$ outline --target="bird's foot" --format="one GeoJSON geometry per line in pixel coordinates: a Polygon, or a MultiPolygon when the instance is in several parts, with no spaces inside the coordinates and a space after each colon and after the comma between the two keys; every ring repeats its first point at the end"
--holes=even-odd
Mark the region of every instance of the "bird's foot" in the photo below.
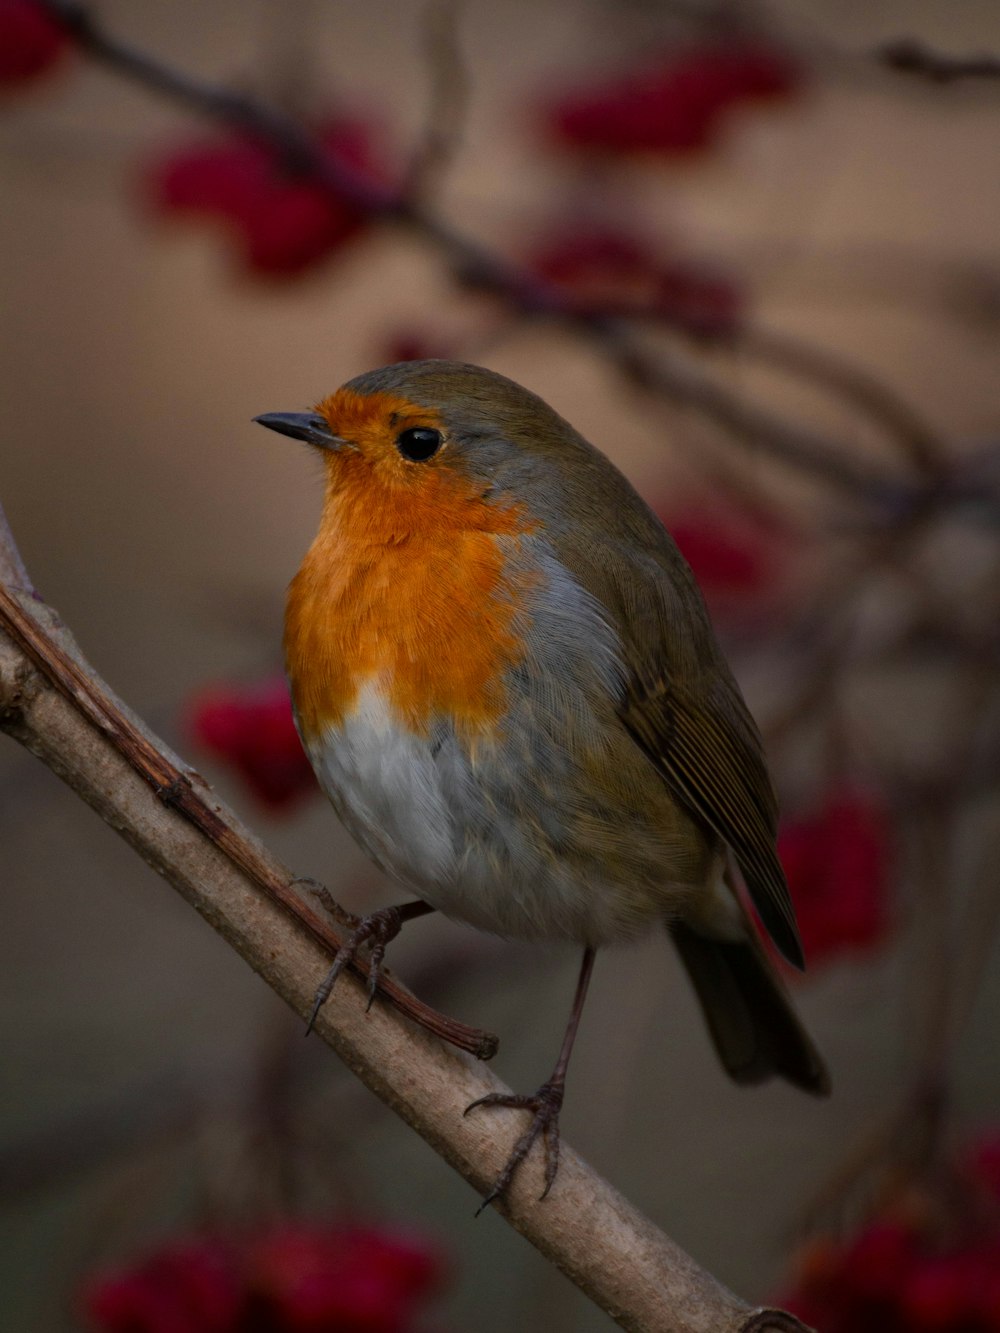
{"type": "Polygon", "coordinates": [[[327,974],[317,989],[312,1010],[307,1024],[306,1035],[310,1032],[323,1005],[329,996],[339,975],[356,957],[360,949],[368,943],[371,947],[367,985],[368,997],[367,1009],[371,1007],[378,987],[386,947],[400,932],[405,916],[399,907],[391,906],[355,920],[350,933],[341,945],[327,974]]]}
{"type": "Polygon", "coordinates": [[[505,1165],[477,1210],[476,1217],[491,1203],[505,1194],[518,1168],[525,1159],[538,1138],[542,1137],[545,1154],[545,1185],[540,1198],[544,1200],[554,1183],[559,1165],[559,1118],[564,1096],[564,1080],[552,1078],[533,1094],[490,1094],[474,1101],[466,1109],[464,1115],[479,1107],[500,1107],[529,1110],[534,1114],[531,1122],[516,1143],[505,1165]]]}

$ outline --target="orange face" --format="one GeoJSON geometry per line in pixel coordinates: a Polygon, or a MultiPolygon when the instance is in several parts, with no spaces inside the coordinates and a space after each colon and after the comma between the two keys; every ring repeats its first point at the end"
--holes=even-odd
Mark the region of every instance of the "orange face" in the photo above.
{"type": "Polygon", "coordinates": [[[534,581],[523,572],[512,572],[500,539],[522,537],[534,527],[521,506],[485,498],[484,489],[465,469],[439,413],[390,394],[361,395],[343,388],[316,406],[344,445],[324,452],[328,479],[321,529],[290,589],[286,621],[286,657],[299,719],[308,736],[336,726],[349,713],[361,689],[373,680],[391,703],[402,726],[424,735],[436,716],[448,716],[469,739],[486,734],[504,712],[503,673],[523,656],[523,646],[513,633],[513,621],[534,581]],[[400,452],[399,435],[415,428],[438,430],[443,438],[439,449],[425,461],[411,461],[400,452]]]}
{"type": "MultiPolygon", "coordinates": [[[[439,413],[412,403],[397,395],[382,393],[363,395],[343,387],[317,404],[315,410],[327,420],[334,434],[348,441],[348,449],[360,454],[370,466],[378,471],[384,484],[389,484],[394,476],[405,482],[408,464],[399,451],[396,441],[404,431],[417,427],[436,429],[444,433],[439,413]]],[[[410,482],[419,481],[411,475],[410,482]]]]}

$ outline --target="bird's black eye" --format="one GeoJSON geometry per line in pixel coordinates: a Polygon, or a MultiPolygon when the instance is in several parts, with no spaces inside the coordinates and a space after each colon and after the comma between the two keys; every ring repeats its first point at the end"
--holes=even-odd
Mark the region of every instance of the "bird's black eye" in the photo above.
{"type": "Polygon", "coordinates": [[[397,438],[396,443],[401,455],[408,460],[421,462],[430,459],[438,450],[442,443],[442,435],[437,429],[424,427],[414,427],[401,432],[397,438]]]}

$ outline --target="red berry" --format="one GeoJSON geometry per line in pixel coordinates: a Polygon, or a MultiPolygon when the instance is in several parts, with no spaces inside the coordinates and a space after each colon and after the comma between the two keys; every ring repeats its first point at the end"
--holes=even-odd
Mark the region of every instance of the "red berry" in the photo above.
{"type": "Polygon", "coordinates": [[[555,135],[573,146],[620,152],[634,151],[676,155],[702,150],[712,142],[725,111],[741,102],[788,96],[800,85],[802,74],[786,55],[762,43],[729,41],[669,53],[657,63],[632,72],[599,88],[566,97],[548,113],[555,135]]]}
{"type": "Polygon", "coordinates": [[[916,1269],[909,1275],[899,1296],[899,1309],[912,1333],[959,1333],[975,1315],[974,1305],[977,1289],[970,1281],[971,1275],[965,1254],[924,1257],[916,1269]]]}
{"type": "Polygon", "coordinates": [[[845,1250],[841,1272],[841,1282],[853,1300],[874,1303],[894,1303],[919,1261],[917,1238],[909,1228],[893,1220],[877,1219],[865,1228],[845,1250]]]}
{"type": "Polygon", "coordinates": [[[70,42],[68,33],[47,11],[31,0],[0,0],[0,85],[18,85],[30,82],[44,75],[59,62],[67,50],[70,42]]]}
{"type": "Polygon", "coordinates": [[[600,313],[620,313],[634,310],[654,314],[692,334],[720,336],[735,331],[744,301],[736,285],[701,263],[678,256],[658,257],[649,245],[632,235],[612,228],[572,223],[555,229],[528,257],[525,265],[547,282],[561,289],[575,308],[600,313]]]}
{"type": "Polygon", "coordinates": [[[772,588],[781,579],[787,536],[751,513],[721,502],[696,502],[663,515],[665,525],[693,571],[706,597],[714,608],[724,601],[744,602],[772,588]]]}
{"type": "Polygon", "coordinates": [[[204,1239],[178,1243],[159,1250],[134,1267],[97,1280],[84,1292],[83,1306],[94,1333],[411,1333],[418,1306],[443,1273],[440,1256],[424,1240],[370,1227],[286,1223],[227,1243],[204,1239]]]}
{"type": "Polygon", "coordinates": [[[399,1232],[370,1228],[357,1228],[346,1241],[351,1265],[362,1266],[379,1274],[382,1279],[391,1284],[408,1299],[425,1294],[440,1283],[444,1274],[444,1262],[439,1252],[420,1237],[399,1232]]]}
{"type": "Polygon", "coordinates": [[[1000,1331],[1000,1237],[994,1234],[992,1248],[982,1251],[972,1281],[972,1299],[976,1314],[984,1330],[996,1331],[1000,1331]]]}
{"type": "Polygon", "coordinates": [[[778,853],[786,872],[807,957],[811,964],[853,950],[870,948],[882,942],[890,929],[891,919],[889,898],[893,856],[893,836],[888,812],[874,795],[847,786],[828,792],[820,808],[808,816],[784,823],[778,839],[778,853]]]}
{"type": "Polygon", "coordinates": [[[529,257],[530,268],[548,280],[571,287],[602,277],[616,279],[621,282],[648,283],[656,273],[656,266],[651,252],[647,245],[628,233],[606,227],[572,224],[554,227],[552,233],[529,257]]]}
{"type": "Polygon", "coordinates": [[[239,221],[237,240],[248,269],[261,274],[292,276],[313,267],[352,238],[364,226],[362,217],[314,185],[289,183],[281,188],[269,191],[260,197],[239,221]]]}
{"type": "Polygon", "coordinates": [[[802,565],[804,550],[801,539],[780,521],[735,499],[702,494],[654,506],[693,572],[714,619],[722,626],[746,633],[755,631],[762,623],[778,621],[786,613],[796,589],[796,570],[802,565]]]}
{"type": "MultiPolygon", "coordinates": [[[[368,226],[368,216],[354,200],[339,193],[328,184],[292,172],[271,147],[244,138],[198,144],[173,152],[153,166],[148,175],[148,193],[153,210],[166,215],[189,214],[223,222],[245,270],[262,275],[289,277],[307,271],[337,251],[368,226]]],[[[330,121],[319,134],[333,163],[350,168],[370,184],[382,176],[374,163],[368,129],[356,121],[330,121]]]]}
{"type": "Polygon", "coordinates": [[[169,155],[152,168],[149,177],[152,207],[163,213],[190,212],[236,219],[247,213],[266,186],[270,171],[269,159],[262,149],[248,142],[233,141],[219,144],[201,144],[169,155]]]}
{"type": "Polygon", "coordinates": [[[279,1228],[258,1238],[247,1253],[247,1273],[259,1307],[268,1312],[281,1328],[301,1333],[325,1333],[329,1330],[341,1330],[345,1333],[405,1333],[415,1307],[441,1276],[442,1264],[436,1253],[422,1240],[402,1237],[376,1229],[347,1226],[321,1229],[302,1225],[279,1228]]]}
{"type": "Polygon", "coordinates": [[[734,282],[692,261],[678,260],[664,267],[660,276],[653,307],[672,324],[696,336],[717,338],[734,335],[738,330],[745,303],[743,294],[734,282]]]}
{"type": "Polygon", "coordinates": [[[155,1253],[138,1266],[98,1280],[84,1293],[83,1304],[92,1326],[101,1333],[238,1333],[243,1300],[228,1248],[208,1239],[172,1246],[155,1253]]]}
{"type": "Polygon", "coordinates": [[[966,1157],[964,1164],[964,1173],[1000,1202],[1000,1132],[994,1131],[981,1137],[973,1144],[966,1157]]]}
{"type": "Polygon", "coordinates": [[[287,686],[282,676],[249,686],[230,685],[202,691],[188,707],[188,728],[197,742],[233,767],[256,798],[265,805],[277,809],[286,808],[316,789],[314,774],[295,730],[287,686]]]}

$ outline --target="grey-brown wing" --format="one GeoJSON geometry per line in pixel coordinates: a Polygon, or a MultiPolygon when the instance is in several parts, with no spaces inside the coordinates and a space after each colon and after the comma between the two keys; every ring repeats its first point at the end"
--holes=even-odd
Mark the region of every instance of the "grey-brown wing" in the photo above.
{"type": "Polygon", "coordinates": [[[777,807],[755,726],[735,685],[722,677],[699,698],[665,677],[645,681],[634,675],[621,711],[622,721],[680,799],[724,842],[732,848],[755,907],[772,940],[787,960],[801,969],[804,959],[787,884],[776,850],[777,807]]]}
{"type": "Polygon", "coordinates": [[[563,563],[601,607],[622,643],[626,678],[618,713],[624,725],[649,757],[673,793],[734,852],[762,922],[785,958],[801,968],[803,955],[785,878],[776,852],[777,806],[764,761],[760,736],[718,646],[695,577],[661,523],[615,470],[582,440],[571,457],[562,457],[552,490],[560,505],[546,532],[563,563]],[[592,539],[599,518],[601,540],[592,539]]]}

